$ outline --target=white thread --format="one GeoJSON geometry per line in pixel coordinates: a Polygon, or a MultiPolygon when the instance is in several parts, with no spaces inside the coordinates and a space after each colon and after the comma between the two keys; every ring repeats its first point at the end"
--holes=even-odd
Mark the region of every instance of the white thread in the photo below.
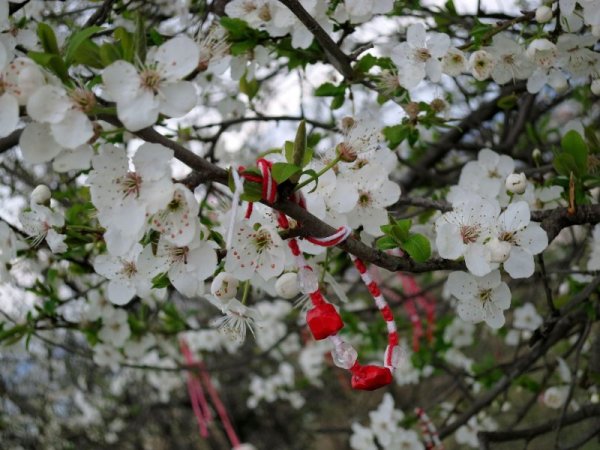
{"type": "Polygon", "coordinates": [[[231,214],[227,233],[226,246],[227,249],[230,249],[232,241],[235,222],[237,216],[238,206],[243,189],[243,181],[239,175],[237,168],[231,167],[232,175],[235,187],[232,199],[232,205],[230,213],[231,214]]]}

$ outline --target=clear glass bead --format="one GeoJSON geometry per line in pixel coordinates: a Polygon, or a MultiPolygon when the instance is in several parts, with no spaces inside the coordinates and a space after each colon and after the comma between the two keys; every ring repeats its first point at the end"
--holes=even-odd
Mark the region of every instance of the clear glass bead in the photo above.
{"type": "Polygon", "coordinates": [[[332,354],[333,361],[336,366],[345,369],[350,369],[355,364],[358,355],[356,350],[352,346],[350,343],[342,342],[334,347],[331,354],[332,354]]]}
{"type": "Polygon", "coordinates": [[[298,279],[300,290],[303,294],[309,294],[318,290],[318,279],[317,275],[314,271],[310,269],[305,267],[300,267],[298,274],[298,279]]]}

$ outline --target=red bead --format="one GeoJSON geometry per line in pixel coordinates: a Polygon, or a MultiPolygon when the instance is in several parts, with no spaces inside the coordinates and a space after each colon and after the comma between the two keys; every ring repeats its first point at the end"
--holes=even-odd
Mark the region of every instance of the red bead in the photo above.
{"type": "Polygon", "coordinates": [[[392,373],[388,368],[379,366],[369,365],[364,366],[356,365],[352,369],[352,373],[351,384],[353,389],[370,391],[378,389],[392,383],[392,373]]]}
{"type": "Polygon", "coordinates": [[[323,303],[317,305],[308,311],[306,320],[311,332],[316,340],[321,340],[336,334],[344,325],[340,316],[333,305],[329,303],[323,303]]]}

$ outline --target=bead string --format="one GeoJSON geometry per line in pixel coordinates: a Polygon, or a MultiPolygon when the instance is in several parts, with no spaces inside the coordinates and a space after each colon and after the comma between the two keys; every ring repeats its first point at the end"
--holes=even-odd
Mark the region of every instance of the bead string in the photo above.
{"type": "MultiPolygon", "coordinates": [[[[307,313],[306,320],[310,330],[316,340],[328,338],[334,347],[332,354],[334,362],[337,366],[351,371],[353,389],[375,390],[392,382],[392,372],[398,364],[399,346],[399,339],[392,312],[375,281],[370,278],[364,262],[352,255],[350,256],[382,315],[388,329],[388,343],[384,355],[383,366],[369,365],[361,365],[358,361],[357,351],[337,334],[344,325],[343,320],[333,305],[326,300],[321,291],[316,273],[306,261],[300,249],[296,238],[291,238],[287,241],[298,268],[298,278],[301,292],[309,296],[313,306],[307,313]]],[[[262,176],[244,173],[244,167],[240,168],[242,177],[249,181],[260,183],[262,200],[270,204],[274,203],[277,197],[277,184],[271,174],[272,163],[260,157],[256,162],[262,176]]],[[[350,227],[342,226],[332,235],[325,237],[305,237],[306,240],[318,246],[329,247],[337,245],[348,239],[352,232],[350,227]]],[[[276,218],[281,229],[289,229],[289,222],[285,214],[279,212],[276,218]]],[[[304,197],[300,192],[296,192],[289,198],[300,206],[306,208],[304,197]]],[[[245,217],[249,218],[252,213],[252,203],[249,203],[245,217]]]]}
{"type": "Polygon", "coordinates": [[[436,427],[426,413],[422,408],[416,408],[415,412],[418,416],[423,436],[425,443],[425,448],[428,450],[444,450],[444,446],[439,437],[439,435],[436,427]]]}

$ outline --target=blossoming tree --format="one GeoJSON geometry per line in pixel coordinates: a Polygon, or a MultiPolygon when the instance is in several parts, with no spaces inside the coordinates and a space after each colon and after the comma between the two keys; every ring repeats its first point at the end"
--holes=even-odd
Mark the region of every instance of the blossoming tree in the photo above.
{"type": "Polygon", "coordinates": [[[491,449],[522,443],[531,448],[597,448],[600,432],[600,302],[599,108],[600,82],[600,0],[508,2],[430,1],[358,0],[0,1],[0,379],[0,443],[7,449],[129,448],[214,448],[491,449]]]}

